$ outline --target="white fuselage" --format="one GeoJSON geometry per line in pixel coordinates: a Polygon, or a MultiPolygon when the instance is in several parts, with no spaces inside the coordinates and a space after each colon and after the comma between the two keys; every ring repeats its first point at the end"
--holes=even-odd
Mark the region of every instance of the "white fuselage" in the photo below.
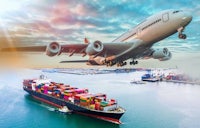
{"type": "Polygon", "coordinates": [[[131,40],[135,39],[139,39],[143,41],[147,44],[151,45],[156,42],[161,40],[177,32],[177,29],[181,28],[179,27],[184,27],[192,20],[192,16],[187,13],[188,12],[183,11],[169,10],[165,10],[149,17],[139,24],[132,29],[123,34],[119,37],[116,39],[112,41],[115,42],[131,42],[131,40]]]}

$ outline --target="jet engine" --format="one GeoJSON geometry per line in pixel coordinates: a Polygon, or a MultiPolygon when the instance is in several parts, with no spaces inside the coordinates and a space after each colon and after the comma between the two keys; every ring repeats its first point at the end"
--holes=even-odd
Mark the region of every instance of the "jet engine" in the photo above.
{"type": "Polygon", "coordinates": [[[61,50],[61,45],[60,44],[56,42],[53,42],[49,44],[46,48],[46,55],[50,56],[51,57],[52,57],[58,54],[61,50]]]}
{"type": "Polygon", "coordinates": [[[93,42],[89,44],[88,45],[86,49],[86,53],[89,55],[95,55],[103,51],[104,47],[102,43],[103,42],[101,42],[97,40],[98,41],[93,42]]]}
{"type": "Polygon", "coordinates": [[[159,59],[161,61],[165,61],[171,59],[172,55],[170,51],[166,48],[162,48],[164,49],[158,49],[153,52],[152,57],[155,59],[159,59]]]}

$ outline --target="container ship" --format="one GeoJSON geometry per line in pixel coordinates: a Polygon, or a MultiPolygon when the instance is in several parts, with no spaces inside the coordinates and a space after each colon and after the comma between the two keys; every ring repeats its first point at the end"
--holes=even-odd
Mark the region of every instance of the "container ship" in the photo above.
{"type": "Polygon", "coordinates": [[[93,94],[89,93],[88,89],[81,89],[68,85],[61,83],[52,82],[51,80],[46,78],[42,75],[37,79],[25,79],[23,82],[23,89],[27,92],[34,98],[40,101],[55,107],[59,109],[66,107],[71,111],[74,113],[80,114],[91,117],[118,124],[121,124],[120,117],[125,113],[125,109],[121,107],[119,107],[115,99],[112,99],[108,100],[105,93],[104,95],[103,93],[93,94]]]}

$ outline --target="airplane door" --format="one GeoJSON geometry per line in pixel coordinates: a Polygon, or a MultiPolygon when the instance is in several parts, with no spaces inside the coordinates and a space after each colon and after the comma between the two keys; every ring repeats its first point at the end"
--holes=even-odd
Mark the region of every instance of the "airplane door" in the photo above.
{"type": "Polygon", "coordinates": [[[137,33],[137,35],[140,35],[141,31],[141,28],[138,28],[137,33]]]}
{"type": "Polygon", "coordinates": [[[169,13],[166,13],[162,15],[162,18],[163,22],[167,22],[169,19],[169,13]]]}

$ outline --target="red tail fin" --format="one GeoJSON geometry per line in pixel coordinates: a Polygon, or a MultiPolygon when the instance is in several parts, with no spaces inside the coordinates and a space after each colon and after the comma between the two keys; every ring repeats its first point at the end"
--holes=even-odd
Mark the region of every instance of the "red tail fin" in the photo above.
{"type": "Polygon", "coordinates": [[[87,44],[89,43],[89,40],[86,38],[84,38],[84,43],[87,44]]]}

